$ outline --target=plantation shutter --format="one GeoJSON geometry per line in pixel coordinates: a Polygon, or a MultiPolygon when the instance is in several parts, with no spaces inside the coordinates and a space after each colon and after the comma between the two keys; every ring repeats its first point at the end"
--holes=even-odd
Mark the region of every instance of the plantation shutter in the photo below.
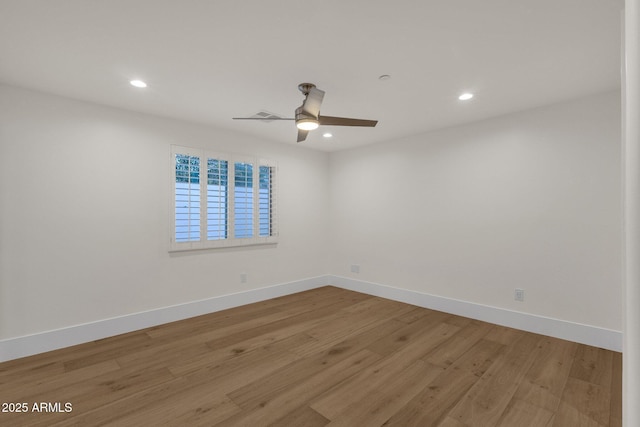
{"type": "Polygon", "coordinates": [[[189,242],[200,241],[200,229],[201,225],[200,220],[201,201],[200,192],[200,157],[188,154],[174,154],[175,164],[175,242],[189,242]]]}
{"type": "Polygon", "coordinates": [[[275,192],[276,164],[254,158],[213,153],[193,148],[172,146],[171,153],[172,182],[171,233],[171,250],[174,251],[273,243],[277,242],[275,192]]]}
{"type": "Polygon", "coordinates": [[[259,222],[259,237],[270,237],[276,235],[275,212],[275,167],[267,165],[259,165],[259,192],[258,196],[259,222]]]}
{"type": "Polygon", "coordinates": [[[220,159],[208,158],[207,163],[207,240],[222,240],[228,238],[228,174],[228,161],[220,159]]]}
{"type": "Polygon", "coordinates": [[[246,162],[234,162],[234,238],[252,238],[254,235],[254,196],[253,192],[254,188],[253,177],[253,164],[246,162]]]}

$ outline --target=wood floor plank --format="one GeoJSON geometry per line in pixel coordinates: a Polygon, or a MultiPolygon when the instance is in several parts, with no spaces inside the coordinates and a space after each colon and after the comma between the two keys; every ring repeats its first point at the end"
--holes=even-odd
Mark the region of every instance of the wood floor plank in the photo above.
{"type": "Polygon", "coordinates": [[[150,328],[144,331],[153,338],[181,336],[185,337],[200,334],[214,328],[218,329],[259,318],[263,318],[275,313],[286,311],[292,308],[298,307],[302,310],[313,310],[320,306],[324,306],[346,301],[351,305],[371,297],[371,296],[328,286],[298,293],[275,298],[221,311],[150,328]]]}
{"type": "Polygon", "coordinates": [[[267,427],[290,427],[294,426],[309,427],[322,427],[328,424],[330,422],[326,418],[307,406],[303,406],[279,419],[270,424],[255,424],[258,425],[264,425],[267,427]]]}
{"type": "Polygon", "coordinates": [[[612,427],[622,427],[622,354],[613,352],[611,396],[610,407],[610,420],[609,425],[612,427]]]}
{"type": "Polygon", "coordinates": [[[225,331],[218,337],[207,341],[207,345],[212,348],[218,348],[225,347],[258,337],[272,335],[280,336],[297,334],[302,331],[306,331],[308,335],[314,338],[312,331],[319,324],[323,324],[328,320],[327,318],[335,314],[340,308],[353,306],[352,302],[348,301],[341,301],[325,306],[315,306],[314,309],[302,309],[298,307],[294,310],[289,310],[279,313],[281,318],[276,318],[271,321],[264,319],[257,319],[256,323],[251,325],[243,325],[236,331],[225,331]]]}
{"type": "Polygon", "coordinates": [[[150,360],[154,360],[154,363],[165,363],[170,364],[182,358],[184,353],[188,352],[197,355],[206,354],[212,350],[212,346],[206,344],[226,336],[244,332],[260,326],[265,323],[269,323],[280,320],[284,317],[281,313],[272,313],[261,318],[257,318],[239,322],[238,323],[220,328],[214,328],[204,331],[197,335],[188,336],[180,335],[172,340],[166,339],[161,339],[156,342],[142,348],[133,350],[117,356],[118,362],[123,366],[135,366],[141,364],[146,364],[150,360]]]}
{"type": "Polygon", "coordinates": [[[448,340],[444,342],[439,346],[435,348],[423,359],[428,362],[445,368],[451,365],[484,337],[488,334],[490,327],[487,323],[477,322],[469,322],[466,324],[448,340]]]}
{"type": "MultiPolygon", "coordinates": [[[[147,388],[175,379],[166,368],[142,371],[138,370],[122,369],[105,373],[91,378],[83,382],[79,382],[57,389],[53,392],[43,392],[39,390],[28,398],[28,402],[70,402],[73,406],[73,411],[80,412],[89,411],[97,407],[107,404],[112,401],[127,398],[147,388]]],[[[10,425],[20,420],[16,425],[48,426],[70,417],[68,413],[62,412],[56,412],[43,414],[31,412],[27,414],[3,413],[0,422],[10,425]]]]}
{"type": "Polygon", "coordinates": [[[413,307],[413,309],[401,315],[396,317],[397,320],[407,324],[413,323],[415,321],[425,316],[431,315],[432,310],[426,310],[420,307],[413,307]]]}
{"type": "Polygon", "coordinates": [[[477,383],[489,367],[494,363],[495,359],[505,346],[494,341],[482,340],[448,367],[409,402],[386,422],[384,426],[406,427],[413,426],[417,427],[424,426],[437,425],[451,410],[469,390],[473,385],[477,383]]]}
{"type": "Polygon", "coordinates": [[[264,405],[278,394],[286,393],[287,390],[294,387],[320,372],[329,369],[333,365],[339,363],[362,350],[343,347],[337,347],[312,356],[299,359],[280,369],[266,376],[261,377],[250,383],[229,392],[228,394],[234,402],[244,409],[251,410],[264,405]]]}
{"type": "MultiPolygon", "coordinates": [[[[315,323],[308,325],[300,323],[318,321],[328,313],[334,313],[340,309],[356,304],[372,297],[362,298],[354,297],[350,291],[346,296],[332,295],[308,305],[302,304],[293,311],[270,311],[262,316],[254,317],[253,304],[250,308],[250,314],[246,319],[232,314],[226,315],[236,321],[230,323],[226,322],[221,323],[216,320],[210,328],[200,328],[199,333],[195,334],[188,332],[188,321],[174,322],[179,323],[180,327],[173,336],[165,336],[161,333],[159,338],[154,339],[153,343],[142,348],[132,349],[125,354],[119,355],[116,360],[123,366],[135,366],[139,364],[146,365],[150,359],[156,364],[172,364],[183,359],[185,352],[193,356],[209,357],[211,348],[232,344],[239,341],[271,331],[277,330],[284,325],[291,325],[298,330],[314,326],[315,323]]],[[[234,309],[239,312],[243,312],[245,307],[234,309]]],[[[291,330],[291,335],[295,334],[297,330],[291,330]]],[[[170,325],[175,328],[175,324],[170,325]]]]}
{"type": "Polygon", "coordinates": [[[519,330],[503,326],[497,325],[492,325],[490,330],[484,338],[488,340],[492,340],[505,345],[509,345],[514,342],[526,335],[526,332],[519,330]]]}
{"type": "Polygon", "coordinates": [[[381,320],[385,320],[390,317],[395,317],[413,309],[405,304],[395,302],[391,302],[376,297],[348,307],[340,311],[331,321],[308,330],[307,333],[314,338],[326,342],[338,342],[372,324],[378,324],[381,320]]]}
{"type": "MultiPolygon", "coordinates": [[[[263,394],[259,404],[244,413],[231,418],[217,425],[221,427],[228,425],[257,425],[284,424],[287,419],[295,418],[294,414],[300,411],[305,412],[300,408],[307,407],[310,400],[380,359],[380,356],[365,349],[358,352],[324,369],[309,377],[303,379],[279,393],[268,395],[263,394]],[[287,414],[283,417],[282,413],[287,414]]],[[[328,420],[322,416],[326,424],[328,420]]],[[[314,414],[319,414],[314,410],[314,414]]]]}
{"type": "Polygon", "coordinates": [[[212,425],[227,418],[232,415],[242,410],[221,391],[214,391],[209,384],[201,384],[197,386],[185,388],[182,393],[173,393],[170,400],[165,399],[148,404],[113,420],[113,424],[142,426],[147,424],[148,420],[153,418],[160,419],[171,419],[173,425],[193,426],[198,425],[212,425]]]}
{"type": "Polygon", "coordinates": [[[135,403],[135,407],[128,398],[111,402],[63,421],[58,425],[65,426],[111,425],[130,426],[139,426],[148,425],[150,420],[171,420],[171,425],[196,425],[202,422],[209,425],[224,419],[241,410],[223,393],[212,389],[209,384],[195,385],[183,378],[178,378],[147,389],[130,397],[135,403]]]}
{"type": "Polygon", "coordinates": [[[95,351],[87,354],[82,354],[65,361],[64,366],[66,371],[77,369],[110,360],[115,359],[118,355],[122,354],[122,349],[127,348],[129,352],[131,349],[149,346],[152,340],[150,336],[144,331],[119,335],[110,339],[104,339],[95,342],[96,346],[95,351]]]}
{"type": "Polygon", "coordinates": [[[552,413],[556,412],[572,366],[578,344],[549,337],[545,337],[540,343],[538,355],[530,369],[525,374],[524,378],[515,394],[514,398],[522,400],[552,413]]]}
{"type": "Polygon", "coordinates": [[[225,372],[232,371],[240,367],[246,367],[270,358],[276,360],[281,357],[293,361],[302,358],[291,350],[314,340],[302,332],[282,339],[270,342],[264,345],[252,347],[251,343],[246,343],[242,346],[232,346],[217,350],[209,349],[209,352],[203,355],[198,354],[196,357],[186,356],[182,359],[176,359],[167,365],[170,371],[177,376],[183,376],[213,371],[225,372]]]}
{"type": "MultiPolygon", "coordinates": [[[[43,377],[65,373],[64,364],[60,359],[54,360],[48,360],[32,356],[19,359],[20,363],[12,363],[16,361],[11,361],[0,363],[0,386],[7,384],[14,384],[18,382],[28,383],[43,377]]],[[[0,387],[1,392],[2,387],[0,387]]]]}
{"type": "Polygon", "coordinates": [[[590,427],[603,427],[603,425],[579,410],[575,407],[561,401],[557,412],[554,417],[554,420],[550,427],[565,427],[569,426],[590,427]]]}
{"type": "Polygon", "coordinates": [[[204,417],[205,412],[210,412],[213,404],[216,413],[223,411],[225,415],[215,414],[216,422],[224,420],[241,409],[225,396],[228,391],[247,384],[264,375],[288,365],[300,357],[283,350],[287,343],[279,343],[275,345],[239,355],[221,364],[211,364],[196,371],[187,371],[172,381],[144,390],[132,397],[137,404],[133,408],[128,400],[121,400],[100,407],[78,420],[80,425],[88,425],[90,420],[97,420],[101,422],[117,423],[123,420],[134,420],[141,413],[152,419],[155,412],[162,413],[170,409],[173,413],[170,418],[177,418],[179,414],[183,418],[187,418],[191,415],[201,417],[210,421],[213,419],[213,414],[204,417]],[[198,400],[200,395],[210,396],[211,400],[202,402],[198,400]],[[188,399],[189,394],[196,392],[196,399],[188,399]]]}
{"type": "Polygon", "coordinates": [[[57,374],[41,376],[36,378],[30,377],[30,381],[18,381],[12,382],[10,388],[6,387],[0,387],[0,401],[7,402],[10,394],[12,399],[21,401],[33,395],[33,390],[38,390],[40,394],[56,394],[57,390],[67,387],[73,387],[74,384],[83,382],[95,377],[106,373],[120,370],[121,368],[116,361],[112,359],[96,364],[82,368],[77,369],[71,372],[61,372],[57,374]]]}
{"type": "Polygon", "coordinates": [[[585,345],[578,345],[573,365],[570,374],[571,377],[591,383],[609,387],[612,380],[613,352],[585,345]]]}
{"type": "Polygon", "coordinates": [[[496,427],[511,427],[515,426],[524,427],[545,427],[549,426],[553,419],[554,413],[540,408],[525,401],[513,398],[496,427]]]}
{"type": "Polygon", "coordinates": [[[467,427],[469,426],[465,424],[460,422],[459,421],[452,418],[447,417],[436,427],[467,427]]]}
{"type": "Polygon", "coordinates": [[[0,364],[0,397],[3,402],[51,403],[52,410],[67,402],[72,403],[72,412],[30,413],[0,412],[0,425],[24,427],[35,426],[135,426],[146,425],[318,427],[328,425],[407,427],[414,426],[468,427],[472,426],[621,427],[622,375],[622,356],[618,353],[499,326],[333,287],[323,287],[46,353],[0,364]]]}
{"type": "Polygon", "coordinates": [[[510,345],[505,350],[487,370],[480,381],[475,384],[450,413],[449,416],[467,423],[480,426],[496,426],[507,406],[511,400],[524,376],[533,363],[538,354],[540,337],[533,334],[521,334],[519,339],[510,345]]]}
{"type": "Polygon", "coordinates": [[[445,319],[450,316],[444,313],[435,311],[427,311],[428,315],[424,316],[417,320],[378,340],[374,343],[368,346],[368,349],[381,355],[386,356],[393,353],[404,346],[417,335],[422,333],[426,330],[437,326],[443,323],[445,319]]]}
{"type": "Polygon", "coordinates": [[[560,411],[556,420],[561,425],[573,425],[569,422],[577,417],[583,422],[586,419],[590,420],[589,423],[594,422],[598,425],[608,425],[610,420],[610,398],[611,400],[610,388],[571,377],[569,377],[562,398],[561,402],[564,409],[560,411]]]}
{"type": "Polygon", "coordinates": [[[413,306],[377,298],[354,305],[347,310],[341,310],[324,322],[306,332],[317,341],[295,350],[299,354],[305,356],[316,354],[349,338],[375,329],[389,320],[412,310],[413,306]]]}
{"type": "MultiPolygon", "coordinates": [[[[385,421],[398,411],[430,382],[441,373],[441,368],[435,366],[421,360],[417,360],[405,369],[388,378],[381,387],[369,388],[366,396],[359,399],[354,399],[340,412],[329,417],[321,411],[317,411],[331,420],[328,426],[337,427],[350,427],[358,425],[371,426],[383,425],[385,421]]],[[[312,404],[312,408],[317,409],[312,404]]]]}
{"type": "Polygon", "coordinates": [[[415,335],[399,350],[375,364],[363,370],[357,375],[328,392],[319,398],[311,402],[311,407],[329,419],[332,420],[352,402],[366,399],[367,395],[380,387],[418,360],[431,348],[445,339],[460,328],[445,323],[441,323],[435,327],[415,335]]]}

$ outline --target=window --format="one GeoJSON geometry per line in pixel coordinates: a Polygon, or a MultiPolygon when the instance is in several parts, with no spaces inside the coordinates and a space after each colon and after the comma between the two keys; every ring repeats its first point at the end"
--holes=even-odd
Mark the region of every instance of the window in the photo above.
{"type": "Polygon", "coordinates": [[[171,250],[184,250],[249,245],[275,242],[277,238],[275,200],[275,177],[277,168],[273,162],[248,157],[211,153],[202,150],[173,146],[171,154],[172,182],[172,217],[171,250]]]}

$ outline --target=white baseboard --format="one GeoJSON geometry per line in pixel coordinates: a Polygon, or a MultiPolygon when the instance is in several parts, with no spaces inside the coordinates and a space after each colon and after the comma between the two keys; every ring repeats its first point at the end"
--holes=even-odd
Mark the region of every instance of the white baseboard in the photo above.
{"type": "Polygon", "coordinates": [[[326,275],[182,304],[157,309],[25,336],[0,340],[0,362],[6,361],[88,342],[192,317],[329,285],[419,306],[540,334],[563,339],[620,352],[622,348],[622,333],[617,331],[483,305],[418,292],[339,276],[326,275]]]}
{"type": "Polygon", "coordinates": [[[588,325],[489,306],[422,293],[339,276],[329,276],[329,283],[338,287],[385,298],[483,321],[535,333],[620,352],[622,351],[622,332],[588,325]]]}
{"type": "Polygon", "coordinates": [[[58,349],[159,325],[192,317],[295,293],[328,285],[328,276],[321,276],[217,297],[132,314],[39,333],[31,335],[0,340],[0,362],[6,361],[58,349]]]}

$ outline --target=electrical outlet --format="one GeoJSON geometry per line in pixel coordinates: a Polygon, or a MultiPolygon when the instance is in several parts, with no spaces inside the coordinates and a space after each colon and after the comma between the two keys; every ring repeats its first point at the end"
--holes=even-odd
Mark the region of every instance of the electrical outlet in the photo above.
{"type": "Polygon", "coordinates": [[[516,301],[523,302],[524,300],[525,294],[523,289],[516,288],[514,292],[514,298],[516,301]]]}
{"type": "Polygon", "coordinates": [[[247,283],[247,273],[241,273],[240,276],[240,282],[243,283],[247,283]]]}
{"type": "Polygon", "coordinates": [[[352,264],[350,270],[353,273],[360,273],[360,265],[352,264]]]}

